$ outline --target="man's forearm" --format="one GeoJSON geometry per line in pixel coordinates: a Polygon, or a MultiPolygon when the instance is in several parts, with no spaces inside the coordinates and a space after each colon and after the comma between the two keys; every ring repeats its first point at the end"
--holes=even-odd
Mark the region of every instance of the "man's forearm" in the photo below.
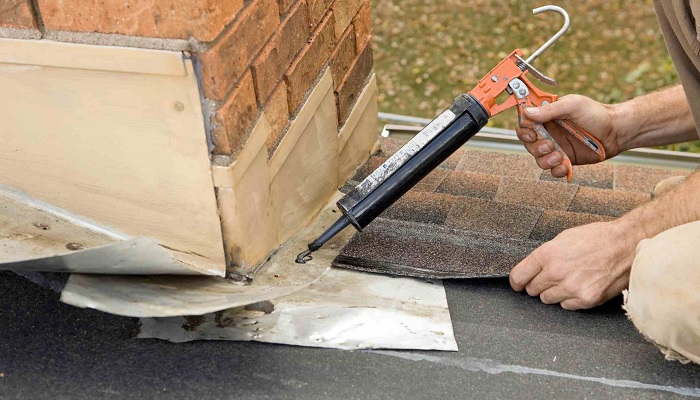
{"type": "Polygon", "coordinates": [[[635,236],[637,241],[647,238],[651,238],[668,229],[691,222],[700,220],[700,202],[697,201],[697,197],[700,192],[700,173],[695,173],[690,176],[681,184],[664,195],[645,205],[634,210],[620,218],[617,222],[622,225],[629,234],[635,236]]]}
{"type": "Polygon", "coordinates": [[[697,139],[697,132],[684,91],[680,84],[657,92],[638,97],[627,102],[610,106],[612,111],[615,126],[614,131],[622,151],[634,148],[679,143],[697,139]]]}

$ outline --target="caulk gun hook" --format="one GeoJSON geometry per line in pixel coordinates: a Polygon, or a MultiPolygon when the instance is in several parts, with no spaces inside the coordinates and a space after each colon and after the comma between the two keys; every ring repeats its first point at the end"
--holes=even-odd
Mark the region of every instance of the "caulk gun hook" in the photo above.
{"type": "Polygon", "coordinates": [[[296,259],[295,260],[296,263],[300,264],[304,264],[309,261],[313,258],[311,255],[312,251],[313,250],[309,249],[298,254],[296,259]]]}
{"type": "Polygon", "coordinates": [[[560,30],[524,61],[529,64],[533,61],[544,51],[553,45],[553,43],[566,33],[569,28],[570,24],[570,19],[568,14],[562,7],[552,5],[548,5],[533,9],[533,14],[536,15],[542,12],[549,11],[553,11],[558,13],[564,17],[564,24],[560,30]]]}

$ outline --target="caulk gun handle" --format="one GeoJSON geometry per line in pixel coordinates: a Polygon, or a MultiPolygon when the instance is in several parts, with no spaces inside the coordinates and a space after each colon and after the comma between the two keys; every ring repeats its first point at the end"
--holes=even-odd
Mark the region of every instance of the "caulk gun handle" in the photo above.
{"type": "Polygon", "coordinates": [[[553,143],[555,152],[560,152],[562,156],[562,165],[567,166],[567,182],[570,182],[573,176],[573,169],[571,161],[567,154],[563,151],[559,145],[544,127],[541,123],[527,119],[524,114],[524,109],[529,106],[526,102],[521,102],[517,108],[518,112],[519,124],[520,127],[531,129],[536,133],[539,139],[547,139],[553,143]]]}
{"type": "Polygon", "coordinates": [[[605,161],[606,156],[604,147],[600,141],[591,134],[574,122],[564,119],[554,121],[576,138],[587,146],[599,156],[600,161],[605,161]]]}

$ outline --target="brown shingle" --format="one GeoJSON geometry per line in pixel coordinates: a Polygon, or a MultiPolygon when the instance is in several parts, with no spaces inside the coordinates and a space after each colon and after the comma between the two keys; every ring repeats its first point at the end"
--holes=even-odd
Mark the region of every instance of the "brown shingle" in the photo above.
{"type": "Polygon", "coordinates": [[[650,200],[650,193],[637,192],[615,191],[591,188],[581,187],[576,194],[569,208],[569,211],[618,217],[631,210],[650,200]]]}
{"type": "Polygon", "coordinates": [[[375,170],[384,162],[389,158],[382,155],[377,155],[371,157],[359,168],[355,174],[350,180],[357,181],[359,182],[363,180],[371,173],[375,170]]]}
{"type": "Polygon", "coordinates": [[[381,137],[380,140],[380,146],[381,150],[379,154],[381,156],[388,157],[393,154],[397,151],[404,145],[405,145],[406,141],[401,140],[393,138],[389,138],[381,137]]]}
{"type": "MultiPolygon", "coordinates": [[[[596,164],[577,166],[573,166],[573,177],[571,183],[586,187],[593,187],[603,189],[613,189],[614,175],[614,169],[613,165],[606,163],[598,163],[596,164]]],[[[542,180],[562,183],[566,183],[566,178],[555,178],[551,176],[551,171],[542,171],[540,179],[542,180]]]]}
{"type": "Polygon", "coordinates": [[[565,230],[578,226],[588,224],[595,222],[608,221],[614,219],[611,217],[591,214],[552,210],[545,210],[541,216],[529,237],[530,239],[540,241],[547,241],[552,239],[565,230]]]}
{"type": "Polygon", "coordinates": [[[413,190],[419,191],[434,192],[440,185],[444,180],[450,171],[442,168],[436,168],[426,176],[413,187],[413,190]]]}
{"type": "Polygon", "coordinates": [[[500,176],[511,176],[534,180],[539,180],[541,170],[537,165],[533,157],[528,154],[516,154],[482,151],[470,150],[465,152],[456,169],[456,170],[488,174],[500,176]]]}
{"type": "Polygon", "coordinates": [[[507,276],[511,268],[538,246],[539,242],[498,237],[433,225],[411,223],[382,219],[378,219],[363,232],[355,235],[334,261],[333,266],[376,272],[431,278],[465,278],[507,276]]]}
{"type": "Polygon", "coordinates": [[[684,171],[624,165],[614,165],[614,190],[634,191],[650,193],[657,184],[664,179],[675,176],[687,176],[690,172],[684,171]]]}
{"type": "Polygon", "coordinates": [[[544,209],[502,203],[474,198],[460,197],[452,208],[445,222],[446,226],[453,227],[476,232],[513,238],[527,238],[532,230],[544,209]]]}
{"type": "Polygon", "coordinates": [[[400,220],[418,222],[437,224],[444,224],[450,210],[456,199],[453,195],[438,194],[411,190],[399,199],[382,214],[382,217],[400,220]]]}
{"type": "Polygon", "coordinates": [[[445,193],[460,196],[476,197],[490,200],[494,200],[500,182],[500,178],[496,176],[492,175],[477,173],[455,171],[451,171],[449,175],[443,180],[436,190],[439,193],[445,193]]]}
{"type": "MultiPolygon", "coordinates": [[[[541,173],[531,156],[524,154],[510,154],[468,150],[464,153],[455,172],[439,167],[361,233],[356,235],[333,264],[339,266],[366,271],[435,278],[465,278],[508,275],[510,269],[544,241],[552,239],[565,229],[594,222],[611,220],[649,199],[649,192],[655,183],[668,176],[688,175],[684,172],[602,164],[575,168],[574,181],[582,185],[552,182],[541,173]]],[[[386,150],[370,160],[346,186],[354,185],[384,162],[388,155],[386,150]]],[[[401,144],[388,140],[392,151],[401,144]]]]}
{"type": "Polygon", "coordinates": [[[504,203],[523,205],[550,209],[567,210],[575,194],[578,189],[577,185],[538,181],[511,177],[503,177],[501,181],[495,197],[496,201],[504,203]]]}

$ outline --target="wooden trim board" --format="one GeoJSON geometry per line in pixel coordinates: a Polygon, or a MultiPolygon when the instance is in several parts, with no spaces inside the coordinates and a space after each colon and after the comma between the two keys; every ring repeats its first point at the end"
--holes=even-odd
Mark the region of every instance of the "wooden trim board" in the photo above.
{"type": "Polygon", "coordinates": [[[38,41],[0,40],[0,112],[3,122],[0,133],[0,183],[20,189],[39,199],[134,236],[154,237],[179,260],[201,273],[223,275],[226,267],[220,223],[212,179],[198,88],[191,63],[178,52],[117,48],[38,41]]]}
{"type": "Polygon", "coordinates": [[[123,47],[88,45],[56,42],[47,40],[24,40],[0,38],[0,63],[25,65],[37,67],[41,66],[58,68],[85,69],[118,72],[164,75],[185,77],[188,73],[181,52],[152,50],[123,47]]]}
{"type": "Polygon", "coordinates": [[[376,103],[377,86],[376,83],[376,74],[372,74],[367,84],[362,90],[354,107],[340,131],[338,135],[339,139],[339,152],[342,152],[350,136],[355,133],[355,129],[363,116],[370,102],[376,103]]]}

